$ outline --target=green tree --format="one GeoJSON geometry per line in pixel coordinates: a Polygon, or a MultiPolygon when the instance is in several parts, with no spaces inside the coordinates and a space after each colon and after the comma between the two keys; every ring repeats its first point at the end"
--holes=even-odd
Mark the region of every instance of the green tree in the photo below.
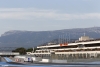
{"type": "Polygon", "coordinates": [[[27,52],[32,52],[33,50],[33,48],[30,48],[25,51],[27,52]]]}
{"type": "Polygon", "coordinates": [[[26,50],[26,52],[30,52],[34,51],[34,52],[38,49],[36,48],[35,47],[33,51],[33,48],[30,48],[26,50]]]}
{"type": "Polygon", "coordinates": [[[26,49],[22,47],[20,48],[18,48],[12,51],[13,52],[18,52],[22,55],[25,55],[26,53],[26,49]]]}

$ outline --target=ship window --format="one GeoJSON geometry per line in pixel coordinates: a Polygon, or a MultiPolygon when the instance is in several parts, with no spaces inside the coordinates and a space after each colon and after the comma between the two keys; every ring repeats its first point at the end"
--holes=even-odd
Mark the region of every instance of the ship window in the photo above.
{"type": "Polygon", "coordinates": [[[95,43],[91,44],[85,44],[85,47],[93,47],[100,46],[100,43],[95,43]]]}
{"type": "Polygon", "coordinates": [[[78,44],[78,48],[83,48],[85,46],[82,44],[78,44]]]}

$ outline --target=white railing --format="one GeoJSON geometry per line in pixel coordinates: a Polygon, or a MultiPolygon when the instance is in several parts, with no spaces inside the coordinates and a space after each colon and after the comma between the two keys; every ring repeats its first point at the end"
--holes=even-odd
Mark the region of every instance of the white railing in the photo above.
{"type": "Polygon", "coordinates": [[[15,52],[0,52],[0,55],[19,55],[19,53],[15,52]]]}
{"type": "MultiPolygon", "coordinates": [[[[89,44],[100,43],[100,39],[99,41],[92,41],[82,42],[74,43],[70,43],[66,46],[69,46],[81,44],[89,44]]],[[[53,47],[57,47],[61,45],[59,44],[55,45],[51,45],[39,46],[36,48],[44,48],[53,47]]]]}
{"type": "Polygon", "coordinates": [[[100,51],[77,51],[75,52],[55,52],[55,54],[88,54],[86,53],[90,54],[94,53],[92,54],[96,53],[99,53],[100,55],[100,51]]]}
{"type": "Polygon", "coordinates": [[[89,47],[77,48],[66,48],[54,49],[47,49],[41,50],[43,49],[39,50],[35,50],[38,51],[44,51],[57,50],[71,50],[84,49],[93,49],[100,48],[100,46],[96,46],[98,47],[89,47]]]}
{"type": "Polygon", "coordinates": [[[51,54],[49,52],[46,52],[42,53],[30,53],[30,55],[41,54],[51,54]]]}

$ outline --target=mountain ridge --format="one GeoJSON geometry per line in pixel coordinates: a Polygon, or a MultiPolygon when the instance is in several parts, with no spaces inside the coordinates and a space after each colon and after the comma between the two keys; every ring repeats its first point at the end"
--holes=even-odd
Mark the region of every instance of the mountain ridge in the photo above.
{"type": "Polygon", "coordinates": [[[78,39],[79,37],[84,35],[85,32],[86,34],[86,35],[92,38],[100,38],[100,27],[91,27],[89,28],[81,28],[67,29],[60,30],[46,31],[28,31],[14,30],[8,31],[1,35],[0,40],[0,46],[5,46],[3,47],[7,46],[6,47],[12,46],[21,47],[34,47],[35,45],[35,47],[39,45],[43,44],[47,42],[49,42],[56,39],[63,38],[67,38],[68,39],[70,35],[70,39],[78,39]]]}

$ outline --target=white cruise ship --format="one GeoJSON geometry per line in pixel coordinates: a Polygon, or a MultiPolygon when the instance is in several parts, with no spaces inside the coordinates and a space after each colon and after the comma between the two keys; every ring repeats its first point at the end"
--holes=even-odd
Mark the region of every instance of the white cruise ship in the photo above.
{"type": "Polygon", "coordinates": [[[83,36],[78,39],[80,40],[78,40],[73,43],[60,43],[62,44],[48,43],[47,45],[37,46],[37,50],[34,52],[29,54],[37,56],[50,58],[55,59],[65,59],[73,61],[73,59],[82,59],[83,62],[83,59],[94,59],[95,57],[96,60],[100,60],[97,58],[100,58],[100,39],[96,39],[90,38],[87,36],[83,36]]]}

